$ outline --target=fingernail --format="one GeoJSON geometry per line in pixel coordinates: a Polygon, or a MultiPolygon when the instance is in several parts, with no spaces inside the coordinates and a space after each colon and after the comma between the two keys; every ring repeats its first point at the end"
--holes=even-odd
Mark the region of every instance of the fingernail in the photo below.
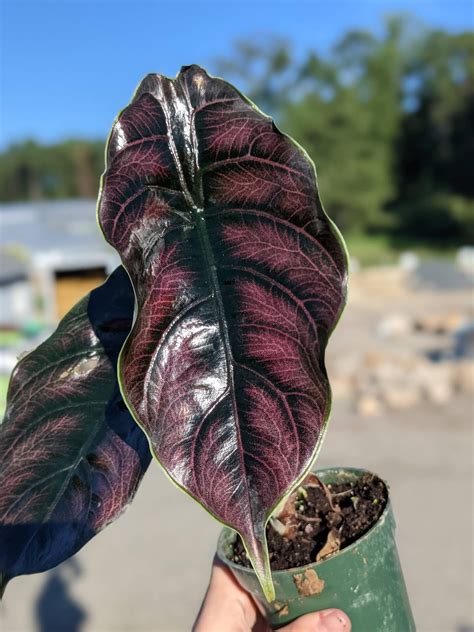
{"type": "Polygon", "coordinates": [[[322,627],[318,628],[322,632],[350,632],[351,626],[350,620],[345,613],[337,609],[329,609],[321,613],[321,619],[322,627]]]}

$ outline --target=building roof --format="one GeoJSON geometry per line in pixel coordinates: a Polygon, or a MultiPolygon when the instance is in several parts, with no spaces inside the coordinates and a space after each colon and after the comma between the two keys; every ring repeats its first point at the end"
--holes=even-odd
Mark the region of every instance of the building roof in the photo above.
{"type": "Polygon", "coordinates": [[[28,275],[28,269],[26,263],[16,257],[4,252],[0,252],[0,286],[22,281],[26,280],[28,275]]]}
{"type": "Polygon", "coordinates": [[[111,249],[106,243],[98,227],[96,219],[96,200],[74,199],[72,200],[54,200],[33,202],[5,203],[0,203],[0,249],[10,246],[20,247],[30,254],[54,251],[60,251],[66,253],[73,251],[86,253],[90,251],[111,253],[111,249]]]}

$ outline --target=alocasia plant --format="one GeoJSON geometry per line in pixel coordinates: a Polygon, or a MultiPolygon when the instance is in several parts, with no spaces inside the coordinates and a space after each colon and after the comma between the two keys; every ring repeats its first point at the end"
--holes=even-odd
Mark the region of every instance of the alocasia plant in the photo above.
{"type": "Polygon", "coordinates": [[[184,67],[174,81],[156,74],[145,77],[131,103],[119,116],[110,135],[99,209],[99,220],[106,239],[117,249],[133,283],[137,303],[135,323],[119,358],[119,377],[122,393],[136,421],[148,436],[154,454],[173,480],[222,522],[239,532],[268,599],[274,597],[264,528],[274,508],[302,479],[315,459],[330,410],[330,389],[324,365],[325,346],[345,304],[347,261],[342,240],[320,204],[313,164],[302,149],[275,127],[274,123],[227,82],[209,77],[200,67],[184,67]]]}
{"type": "Polygon", "coordinates": [[[119,115],[109,139],[98,213],[104,236],[118,251],[129,276],[122,267],[67,314],[52,337],[18,363],[9,386],[6,416],[0,428],[0,583],[16,575],[46,570],[71,555],[130,502],[151,457],[149,447],[174,482],[222,522],[239,532],[269,601],[274,595],[264,530],[272,511],[299,483],[313,463],[323,437],[330,408],[330,390],[324,364],[325,345],[346,303],[347,258],[341,237],[321,207],[313,164],[302,149],[275,127],[274,123],[226,81],[209,77],[200,67],[184,67],[175,80],[151,74],[139,86],[131,104],[119,115]]]}
{"type": "Polygon", "coordinates": [[[73,554],[101,529],[117,517],[131,501],[151,458],[145,437],[131,417],[119,394],[116,375],[117,357],[132,324],[134,303],[133,292],[125,270],[120,266],[104,284],[82,300],[67,314],[51,337],[20,361],[13,373],[8,392],[6,415],[0,427],[0,594],[12,577],[49,569],[73,554]]]}

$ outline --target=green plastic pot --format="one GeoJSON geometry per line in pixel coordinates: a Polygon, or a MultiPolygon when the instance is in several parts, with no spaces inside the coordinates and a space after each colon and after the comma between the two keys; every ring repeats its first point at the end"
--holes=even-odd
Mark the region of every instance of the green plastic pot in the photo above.
{"type": "MultiPolygon", "coordinates": [[[[217,552],[219,557],[231,570],[238,581],[254,598],[274,630],[304,614],[328,608],[338,608],[347,613],[352,623],[352,632],[412,632],[416,630],[411,610],[395,541],[395,522],[389,497],[386,508],[374,526],[354,543],[328,559],[300,567],[272,573],[276,597],[272,604],[266,601],[256,576],[252,569],[241,566],[227,559],[237,535],[229,528],[223,528],[218,543],[217,552]]],[[[343,483],[357,478],[364,474],[366,470],[351,468],[334,468],[316,471],[317,476],[327,484],[343,483]]]]}

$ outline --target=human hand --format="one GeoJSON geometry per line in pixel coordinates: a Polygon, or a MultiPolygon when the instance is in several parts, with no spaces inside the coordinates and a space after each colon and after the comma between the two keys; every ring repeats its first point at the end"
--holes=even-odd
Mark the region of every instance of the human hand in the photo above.
{"type": "MultiPolygon", "coordinates": [[[[209,586],[198,616],[193,628],[193,632],[270,632],[271,628],[267,624],[250,595],[240,586],[231,573],[217,558],[213,565],[209,586]]],[[[350,632],[351,626],[349,618],[341,610],[331,609],[304,615],[281,629],[281,632],[350,632]]]]}

